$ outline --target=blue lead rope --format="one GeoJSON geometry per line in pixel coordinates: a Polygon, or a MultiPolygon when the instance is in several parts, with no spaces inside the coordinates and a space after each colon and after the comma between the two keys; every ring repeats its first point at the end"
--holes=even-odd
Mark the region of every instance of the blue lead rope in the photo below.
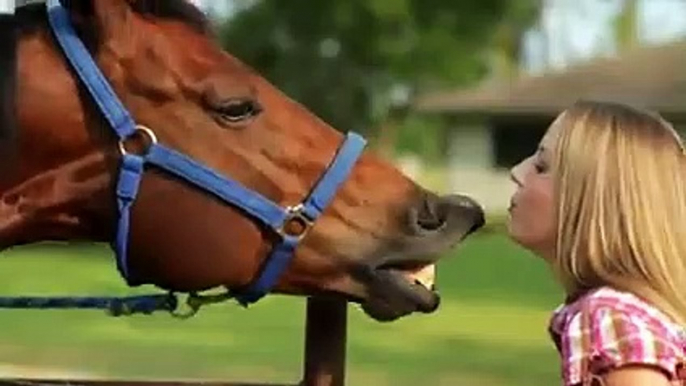
{"type": "Polygon", "coordinates": [[[149,315],[156,311],[166,311],[173,313],[178,308],[178,299],[172,294],[166,294],[164,295],[149,295],[122,297],[33,297],[0,297],[0,308],[5,309],[38,309],[43,310],[66,309],[103,309],[107,311],[109,315],[117,317],[138,314],[142,314],[149,315]]]}
{"type": "Polygon", "coordinates": [[[92,310],[97,309],[105,310],[111,316],[115,317],[136,315],[137,314],[150,315],[157,311],[165,311],[178,318],[185,319],[194,316],[200,308],[206,305],[223,302],[235,296],[227,291],[219,294],[199,295],[193,292],[189,295],[185,303],[187,309],[184,313],[179,310],[181,304],[177,294],[171,292],[167,294],[157,294],[120,297],[33,297],[26,296],[18,297],[0,297],[0,309],[34,309],[39,310],[72,309],[92,310]]]}

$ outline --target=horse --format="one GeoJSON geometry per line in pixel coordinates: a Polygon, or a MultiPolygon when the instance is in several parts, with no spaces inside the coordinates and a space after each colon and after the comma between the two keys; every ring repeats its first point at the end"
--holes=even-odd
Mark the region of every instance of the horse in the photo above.
{"type": "Polygon", "coordinates": [[[365,147],[363,137],[334,129],[219,45],[206,15],[188,1],[179,0],[48,0],[47,4],[28,4],[16,9],[17,63],[15,86],[16,125],[5,125],[3,164],[6,170],[0,177],[0,250],[41,241],[85,241],[111,244],[116,254],[117,268],[130,287],[150,284],[168,291],[195,293],[219,287],[229,290],[244,304],[253,304],[268,292],[296,296],[331,296],[359,304],[368,316],[378,321],[391,321],[411,314],[435,312],[440,302],[432,270],[443,254],[484,225],[484,209],[472,197],[457,194],[441,196],[418,185],[389,162],[365,147]]]}

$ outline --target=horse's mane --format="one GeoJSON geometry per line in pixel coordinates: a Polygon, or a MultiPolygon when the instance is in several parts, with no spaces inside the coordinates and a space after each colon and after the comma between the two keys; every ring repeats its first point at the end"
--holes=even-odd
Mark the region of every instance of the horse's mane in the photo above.
{"type": "Polygon", "coordinates": [[[5,153],[12,143],[16,135],[16,120],[15,97],[17,64],[16,41],[16,21],[13,15],[4,14],[0,16],[0,152],[5,153]]]}
{"type": "MultiPolygon", "coordinates": [[[[133,10],[141,15],[156,18],[171,19],[180,21],[203,33],[210,34],[211,24],[206,15],[191,2],[184,0],[136,0],[134,1],[128,1],[133,10]]],[[[17,10],[18,25],[21,31],[29,31],[38,26],[45,25],[46,21],[45,5],[43,1],[32,1],[20,6],[17,10]]],[[[65,7],[70,8],[76,6],[84,6],[81,1],[77,2],[73,0],[60,0],[65,7]]]]}
{"type": "Polygon", "coordinates": [[[154,17],[174,19],[181,21],[201,32],[207,34],[211,28],[209,20],[204,13],[200,10],[191,2],[184,0],[138,0],[131,3],[135,11],[143,15],[150,15],[154,17]]]}

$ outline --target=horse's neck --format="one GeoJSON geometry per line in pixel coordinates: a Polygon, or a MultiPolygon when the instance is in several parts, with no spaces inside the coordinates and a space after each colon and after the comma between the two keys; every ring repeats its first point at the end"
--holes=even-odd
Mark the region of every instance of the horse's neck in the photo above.
{"type": "Polygon", "coordinates": [[[34,242],[52,240],[89,240],[100,241],[106,239],[111,226],[106,215],[111,208],[103,207],[104,203],[113,202],[106,195],[112,195],[109,185],[111,181],[106,172],[105,158],[102,154],[94,153],[69,163],[63,164],[54,169],[41,172],[19,184],[2,192],[0,204],[0,249],[34,242]]]}

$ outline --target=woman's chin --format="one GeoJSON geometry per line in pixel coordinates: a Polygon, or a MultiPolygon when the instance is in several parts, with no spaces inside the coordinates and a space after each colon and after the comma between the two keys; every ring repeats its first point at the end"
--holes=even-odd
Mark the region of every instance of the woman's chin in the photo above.
{"type": "Polygon", "coordinates": [[[518,227],[517,227],[515,222],[513,222],[511,216],[508,216],[505,224],[506,226],[506,233],[508,237],[514,242],[520,246],[526,249],[530,249],[530,243],[526,242],[528,241],[526,235],[522,233],[518,227]]]}
{"type": "Polygon", "coordinates": [[[516,239],[516,227],[513,221],[512,214],[508,213],[505,220],[505,225],[507,233],[508,236],[513,239],[516,239]]]}

